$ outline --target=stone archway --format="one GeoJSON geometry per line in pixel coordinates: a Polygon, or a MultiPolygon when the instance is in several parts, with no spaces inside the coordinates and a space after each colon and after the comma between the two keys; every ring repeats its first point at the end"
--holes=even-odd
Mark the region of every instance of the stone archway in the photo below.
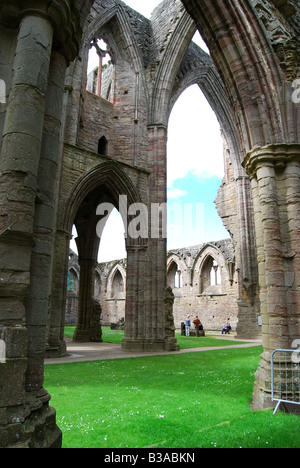
{"type": "MultiPolygon", "coordinates": [[[[92,108],[97,113],[105,108],[105,123],[122,150],[113,147],[109,156],[117,162],[107,164],[118,188],[111,194],[113,201],[121,189],[135,195],[135,187],[141,187],[145,204],[163,204],[166,200],[166,149],[168,112],[177,73],[197,26],[207,44],[226,93],[234,124],[238,130],[239,160],[246,172],[235,179],[240,196],[238,201],[240,245],[246,245],[246,259],[252,258],[250,230],[255,228],[263,333],[264,352],[256,377],[254,400],[256,410],[270,405],[270,355],[275,348],[289,348],[300,335],[300,251],[299,240],[300,204],[300,105],[293,99],[294,81],[299,75],[299,7],[297,2],[266,0],[262,3],[255,0],[228,0],[224,9],[224,0],[165,0],[170,8],[162,5],[153,21],[130,22],[127,7],[112,1],[58,0],[54,2],[6,0],[0,6],[3,45],[0,67],[7,84],[7,102],[1,112],[0,205],[1,293],[0,332],[7,342],[6,351],[10,361],[1,366],[1,431],[5,435],[4,446],[60,446],[61,434],[55,423],[55,411],[48,408],[50,397],[43,387],[44,365],[49,307],[53,311],[49,337],[61,340],[61,308],[64,303],[63,288],[66,284],[68,245],[72,224],[81,205],[92,189],[106,182],[90,177],[95,186],[80,185],[84,180],[71,163],[77,161],[85,174],[98,174],[99,155],[93,153],[104,130],[91,131],[90,122],[100,124],[96,118],[85,119],[92,108]],[[88,45],[82,41],[82,30],[89,13],[108,11],[109,6],[121,12],[110,33],[114,34],[116,24],[122,24],[122,30],[131,45],[129,54],[123,46],[119,70],[132,79],[130,89],[118,88],[116,101],[105,104],[85,95],[82,79],[88,45]],[[66,168],[72,173],[69,182],[64,187],[60,176],[66,168]],[[129,171],[136,182],[128,186],[124,182],[129,171]],[[69,210],[62,221],[61,212],[67,201],[69,210]],[[72,185],[80,190],[67,198],[72,185]],[[77,56],[67,72],[66,89],[64,80],[66,69],[77,56]],[[168,15],[175,13],[171,28],[168,15]]],[[[166,276],[166,242],[162,236],[147,243],[128,244],[127,317],[125,349],[165,349],[168,318],[172,302],[172,295],[165,296],[166,276]]],[[[246,262],[241,283],[243,294],[253,300],[255,283],[244,275],[248,268],[246,262]]],[[[96,240],[90,248],[96,250],[96,240]]]]}
{"type": "MultiPolygon", "coordinates": [[[[94,278],[100,239],[97,226],[102,217],[96,214],[98,206],[103,203],[108,207],[120,209],[120,196],[126,196],[128,206],[142,201],[140,195],[129,178],[117,163],[111,161],[99,165],[81,177],[73,187],[64,211],[61,216],[62,222],[60,231],[68,234],[75,222],[78,236],[76,240],[78,251],[78,260],[80,267],[79,312],[77,328],[74,337],[75,341],[90,341],[91,331],[91,319],[93,311],[94,278]]],[[[128,287],[126,296],[133,299],[126,305],[127,315],[135,317],[136,301],[134,294],[135,283],[140,280],[136,268],[136,263],[133,263],[127,274],[133,278],[128,287]]],[[[131,254],[138,250],[145,251],[147,245],[139,239],[131,239],[129,234],[125,240],[129,259],[131,254]]],[[[52,320],[50,319],[52,330],[59,329],[59,325],[64,323],[63,317],[58,316],[55,308],[52,320]]],[[[60,293],[56,286],[56,294],[63,298],[66,285],[65,281],[61,284],[60,293]]],[[[62,239],[62,243],[65,247],[64,255],[67,255],[69,235],[66,240],[62,239]]],[[[105,223],[107,218],[106,207],[103,213],[105,223]]],[[[59,339],[57,335],[56,342],[63,337],[59,331],[59,339]]],[[[123,223],[128,223],[130,218],[125,218],[123,223]]],[[[60,312],[64,314],[64,306],[60,312]]],[[[55,347],[52,342],[51,347],[55,347]]]]}
{"type": "Polygon", "coordinates": [[[300,56],[299,45],[295,47],[295,31],[291,17],[298,13],[294,6],[286,2],[277,9],[277,2],[267,1],[263,10],[256,2],[229,1],[225,9],[222,1],[182,0],[195,22],[207,44],[224,84],[238,131],[241,144],[243,165],[251,181],[259,276],[261,311],[262,315],[264,354],[257,374],[254,395],[255,408],[270,406],[270,355],[275,348],[290,348],[300,333],[300,297],[296,291],[299,284],[299,256],[298,252],[299,230],[295,228],[295,220],[299,219],[299,202],[297,195],[300,186],[299,169],[300,156],[299,135],[299,105],[292,102],[291,83],[299,73],[300,56]]]}

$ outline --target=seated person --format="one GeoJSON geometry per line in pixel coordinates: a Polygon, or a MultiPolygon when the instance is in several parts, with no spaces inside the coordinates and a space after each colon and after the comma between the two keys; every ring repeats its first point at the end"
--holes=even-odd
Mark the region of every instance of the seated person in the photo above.
{"type": "Polygon", "coordinates": [[[231,329],[232,329],[230,325],[229,320],[225,325],[222,331],[222,336],[225,332],[225,335],[230,334],[231,329]]]}

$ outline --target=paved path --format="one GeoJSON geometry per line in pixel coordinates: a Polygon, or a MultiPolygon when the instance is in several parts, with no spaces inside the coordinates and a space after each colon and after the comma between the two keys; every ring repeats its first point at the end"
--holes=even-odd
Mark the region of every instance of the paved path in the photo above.
{"type": "MultiPolygon", "coordinates": [[[[248,348],[262,345],[262,341],[252,340],[248,340],[243,344],[232,345],[213,347],[204,347],[187,349],[183,349],[178,352],[163,352],[159,353],[151,352],[144,353],[130,352],[123,351],[120,344],[104,343],[76,343],[71,340],[73,339],[66,339],[67,347],[67,354],[65,357],[54,359],[46,359],[44,364],[59,364],[90,361],[120,359],[141,357],[163,355],[177,355],[196,352],[214,351],[215,350],[239,348],[248,348]]],[[[231,337],[228,339],[232,340],[235,338],[231,337]]],[[[243,340],[239,340],[240,343],[243,340]]]]}

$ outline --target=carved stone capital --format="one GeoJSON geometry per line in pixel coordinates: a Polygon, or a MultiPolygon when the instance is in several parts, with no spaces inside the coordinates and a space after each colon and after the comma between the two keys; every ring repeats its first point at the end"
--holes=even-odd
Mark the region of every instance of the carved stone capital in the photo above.
{"type": "Polygon", "coordinates": [[[289,163],[295,161],[300,162],[300,144],[279,144],[277,145],[270,145],[263,147],[256,147],[251,150],[246,156],[243,162],[243,166],[248,174],[251,178],[255,177],[258,169],[264,166],[271,166],[278,170],[284,170],[289,163]]]}
{"type": "Polygon", "coordinates": [[[79,47],[81,39],[82,31],[80,24],[80,17],[79,13],[75,8],[71,8],[69,0],[54,0],[50,1],[42,0],[3,0],[0,5],[0,24],[16,28],[20,23],[21,19],[25,16],[32,15],[41,16],[48,19],[52,25],[54,32],[54,36],[53,47],[66,58],[68,64],[75,59],[78,54],[79,47]]]}

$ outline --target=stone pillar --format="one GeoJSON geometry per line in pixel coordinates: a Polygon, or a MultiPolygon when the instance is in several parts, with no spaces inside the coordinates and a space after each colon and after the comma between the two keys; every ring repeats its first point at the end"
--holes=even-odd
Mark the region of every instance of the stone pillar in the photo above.
{"type": "Polygon", "coordinates": [[[29,335],[29,357],[26,388],[31,392],[44,394],[43,385],[43,365],[45,353],[49,308],[49,303],[51,291],[52,267],[54,249],[55,209],[57,171],[61,156],[60,134],[66,65],[65,57],[55,52],[52,56],[46,102],[43,137],[38,175],[37,194],[34,222],[34,237],[35,245],[32,252],[31,269],[31,277],[29,293],[25,303],[26,309],[26,318],[29,335]]]}
{"type": "MultiPolygon", "coordinates": [[[[147,260],[147,247],[131,246],[127,247],[126,289],[125,331],[125,336],[122,345],[122,349],[132,351],[137,350],[141,351],[148,347],[145,343],[146,337],[151,337],[151,333],[149,333],[149,321],[146,313],[148,306],[145,302],[146,283],[145,279],[148,275],[147,260]]],[[[151,348],[151,344],[149,343],[149,349],[151,348]]]]}
{"type": "Polygon", "coordinates": [[[50,305],[49,323],[48,327],[47,348],[46,353],[48,358],[55,358],[65,356],[67,351],[64,336],[65,314],[67,295],[67,283],[69,254],[69,248],[71,235],[68,231],[57,230],[55,238],[55,244],[54,249],[55,253],[52,272],[52,289],[50,305]]]}
{"type": "Polygon", "coordinates": [[[92,329],[91,327],[93,315],[93,301],[94,291],[95,275],[95,271],[97,264],[96,260],[89,259],[85,259],[79,258],[80,272],[79,302],[78,322],[74,335],[74,341],[79,342],[90,342],[92,338],[92,329]]]}
{"type": "MultiPolygon", "coordinates": [[[[162,125],[152,125],[148,127],[149,141],[149,166],[151,175],[149,181],[150,192],[149,215],[149,231],[148,248],[134,245],[128,248],[127,271],[127,294],[125,338],[123,342],[123,348],[127,350],[160,351],[170,349],[169,334],[168,334],[170,315],[165,313],[165,290],[167,283],[167,265],[166,212],[165,208],[167,200],[166,157],[167,129],[162,125]],[[158,215],[161,219],[158,224],[158,215]]],[[[172,342],[172,348],[176,349],[176,342],[172,342]]]]}
{"type": "Polygon", "coordinates": [[[258,325],[258,317],[260,313],[259,307],[258,288],[258,275],[256,259],[256,248],[252,198],[249,196],[251,192],[251,184],[247,175],[236,178],[237,207],[238,227],[238,238],[237,240],[238,246],[236,254],[238,258],[239,272],[239,293],[238,306],[239,310],[238,314],[237,337],[243,339],[256,339],[261,336],[261,331],[258,325]]]}
{"type": "Polygon", "coordinates": [[[264,351],[256,379],[254,391],[254,405],[257,410],[271,405],[271,374],[270,361],[272,352],[276,349],[292,349],[293,341],[300,338],[300,279],[299,274],[300,196],[300,145],[275,145],[262,148],[257,148],[248,154],[244,163],[246,169],[251,178],[254,207],[258,261],[261,309],[263,328],[263,341],[264,351]]]}
{"type": "MultiPolygon", "coordinates": [[[[0,190],[0,338],[6,342],[6,364],[1,364],[0,383],[0,438],[2,447],[59,447],[61,443],[61,432],[55,424],[55,411],[48,406],[49,396],[42,386],[44,375],[43,360],[45,348],[45,336],[48,307],[52,248],[51,237],[54,225],[53,202],[56,191],[56,175],[52,164],[59,155],[57,142],[60,130],[61,88],[66,62],[75,58],[81,33],[78,13],[64,0],[49,3],[13,0],[3,0],[0,7],[0,22],[8,28],[15,28],[16,38],[11,77],[7,77],[8,91],[4,126],[1,122],[0,190]]],[[[3,28],[3,35],[9,29],[3,28]]]]}
{"type": "MultiPolygon", "coordinates": [[[[28,325],[24,304],[30,285],[30,270],[32,249],[34,245],[33,230],[37,180],[44,121],[45,102],[52,45],[53,29],[51,23],[44,17],[27,15],[23,17],[20,24],[13,66],[13,79],[5,117],[1,153],[0,202],[1,209],[0,222],[0,265],[1,275],[0,298],[0,331],[2,328],[2,338],[7,344],[7,361],[1,368],[0,426],[6,424],[0,435],[2,446],[11,446],[15,444],[28,445],[33,437],[34,427],[25,434],[22,423],[34,413],[37,420],[44,403],[48,403],[49,397],[38,399],[28,394],[25,382],[29,375],[35,380],[43,381],[43,366],[30,367],[31,344],[35,341],[35,347],[42,349],[44,336],[32,333],[28,325]]],[[[48,408],[48,415],[43,418],[52,418],[51,429],[52,433],[48,440],[49,445],[60,445],[61,434],[55,425],[55,413],[48,408]]],[[[46,437],[47,428],[42,434],[46,437]]]]}
{"type": "Polygon", "coordinates": [[[0,200],[1,209],[0,224],[0,250],[2,279],[0,293],[2,297],[11,297],[11,311],[13,315],[19,310],[22,316],[24,313],[23,300],[27,293],[29,284],[30,260],[33,241],[33,222],[35,203],[37,178],[44,119],[45,100],[52,42],[52,26],[46,19],[35,16],[27,16],[21,21],[14,63],[14,71],[12,87],[6,113],[2,144],[1,159],[0,200]]]}

